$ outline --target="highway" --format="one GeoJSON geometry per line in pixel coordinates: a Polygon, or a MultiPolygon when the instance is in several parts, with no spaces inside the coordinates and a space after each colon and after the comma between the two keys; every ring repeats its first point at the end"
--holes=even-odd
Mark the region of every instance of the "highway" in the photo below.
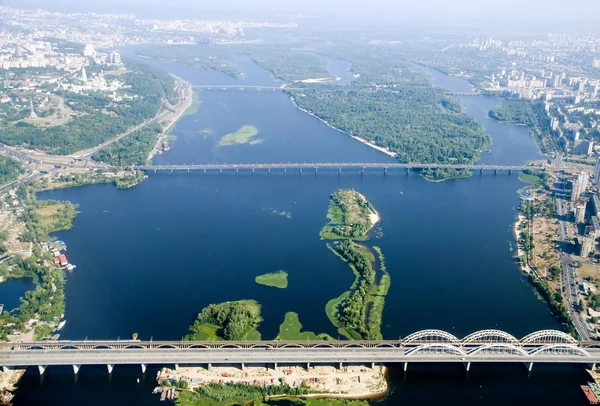
{"type": "Polygon", "coordinates": [[[566,221],[562,220],[567,216],[566,211],[564,206],[566,202],[563,197],[557,196],[556,202],[557,212],[559,219],[558,224],[561,250],[560,255],[561,259],[562,281],[565,288],[566,306],[576,329],[582,340],[593,340],[592,336],[585,322],[584,317],[579,311],[579,301],[577,293],[578,289],[578,284],[573,265],[573,261],[571,257],[566,251],[566,246],[570,243],[568,239],[566,221]]]}

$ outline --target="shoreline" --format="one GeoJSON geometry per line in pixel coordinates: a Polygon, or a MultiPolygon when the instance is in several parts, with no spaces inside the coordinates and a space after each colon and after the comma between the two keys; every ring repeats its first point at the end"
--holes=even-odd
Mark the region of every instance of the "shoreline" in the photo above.
{"type": "Polygon", "coordinates": [[[291,101],[297,109],[315,118],[323,123],[329,127],[350,137],[364,144],[385,154],[391,157],[395,158],[397,154],[391,151],[387,148],[381,147],[371,142],[359,137],[350,134],[340,129],[333,126],[323,119],[319,117],[315,114],[305,109],[300,107],[296,102],[293,96],[289,96],[291,101]]]}

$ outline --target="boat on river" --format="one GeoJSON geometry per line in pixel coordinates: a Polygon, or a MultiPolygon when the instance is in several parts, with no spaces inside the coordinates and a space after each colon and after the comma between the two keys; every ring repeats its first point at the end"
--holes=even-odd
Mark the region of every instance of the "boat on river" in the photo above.
{"type": "Polygon", "coordinates": [[[56,329],[56,331],[60,331],[64,326],[66,324],[66,320],[62,320],[64,321],[61,321],[58,325],[56,329]]]}

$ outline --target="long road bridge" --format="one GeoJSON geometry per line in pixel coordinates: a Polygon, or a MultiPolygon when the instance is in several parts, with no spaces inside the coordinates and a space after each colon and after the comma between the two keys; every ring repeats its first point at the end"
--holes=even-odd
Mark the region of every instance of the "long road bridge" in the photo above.
{"type": "Polygon", "coordinates": [[[265,170],[269,172],[274,169],[278,169],[287,172],[288,169],[297,169],[301,174],[304,169],[313,169],[316,173],[320,169],[334,169],[341,173],[343,169],[356,169],[364,173],[366,169],[378,169],[383,170],[385,174],[390,169],[424,170],[425,169],[452,169],[461,170],[465,169],[483,172],[484,171],[506,171],[510,172],[515,171],[523,171],[529,169],[545,171],[545,167],[541,166],[511,165],[462,164],[428,164],[406,163],[387,163],[382,162],[378,163],[282,163],[262,164],[258,163],[220,164],[165,165],[148,165],[131,167],[131,169],[136,169],[144,171],[201,171],[205,172],[210,171],[217,171],[222,172],[226,170],[239,172],[241,170],[248,170],[254,172],[257,170],[265,170]]]}
{"type": "Polygon", "coordinates": [[[593,365],[600,362],[600,342],[590,341],[578,341],[566,333],[553,330],[538,331],[519,339],[508,333],[498,330],[484,330],[473,333],[461,339],[449,333],[438,330],[423,330],[399,340],[363,341],[213,341],[207,342],[185,341],[140,341],[136,340],[92,341],[55,341],[0,343],[0,365],[6,368],[37,366],[42,374],[48,365],[72,365],[76,374],[82,365],[107,365],[109,372],[118,364],[138,364],[145,372],[147,364],[178,365],[197,365],[209,368],[213,365],[239,365],[243,369],[245,365],[310,364],[349,364],[402,363],[405,371],[409,363],[463,363],[468,371],[472,363],[507,363],[524,362],[530,371],[535,363],[563,363],[593,365]]]}
{"type": "Polygon", "coordinates": [[[285,84],[280,86],[270,86],[248,85],[241,85],[196,85],[192,86],[193,89],[210,90],[229,90],[227,89],[240,90],[273,90],[273,91],[286,89],[295,90],[295,88],[289,87],[285,84]]]}

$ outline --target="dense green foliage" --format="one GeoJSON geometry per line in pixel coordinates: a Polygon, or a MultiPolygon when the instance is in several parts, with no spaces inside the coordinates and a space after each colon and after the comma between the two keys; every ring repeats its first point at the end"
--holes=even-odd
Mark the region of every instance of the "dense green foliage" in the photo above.
{"type": "Polygon", "coordinates": [[[127,87],[121,91],[125,97],[122,101],[117,102],[98,92],[93,92],[87,95],[83,95],[67,92],[59,94],[65,99],[65,103],[72,109],[80,114],[65,124],[58,126],[43,128],[27,124],[3,126],[0,132],[0,141],[10,145],[24,145],[57,154],[67,154],[98,145],[115,136],[153,117],[160,109],[162,96],[172,96],[174,83],[172,77],[157,69],[142,64],[130,63],[126,66],[132,71],[119,77],[127,87]]]}
{"type": "Polygon", "coordinates": [[[258,130],[253,126],[249,125],[245,125],[235,132],[224,135],[220,140],[218,144],[220,146],[227,146],[245,144],[249,142],[253,145],[260,142],[257,140],[251,140],[254,136],[258,134],[258,130]]]}
{"type": "Polygon", "coordinates": [[[279,333],[276,339],[279,340],[292,340],[290,341],[299,340],[330,340],[333,338],[326,334],[320,334],[318,335],[309,331],[302,331],[302,325],[296,312],[287,312],[283,322],[280,326],[279,333]]]}
{"type": "Polygon", "coordinates": [[[221,384],[215,383],[211,383],[197,387],[194,392],[183,392],[178,400],[177,404],[181,406],[203,405],[214,406],[221,406],[244,405],[251,404],[260,405],[270,397],[279,395],[300,396],[316,392],[303,386],[297,387],[293,387],[286,384],[267,386],[258,386],[246,385],[239,383],[221,384]]]}
{"type": "Polygon", "coordinates": [[[337,240],[338,239],[352,239],[356,240],[365,239],[365,235],[372,226],[371,215],[376,213],[374,207],[359,193],[353,190],[342,189],[331,195],[329,208],[327,217],[331,220],[322,230],[320,234],[323,239],[337,240]]]}
{"type": "Polygon", "coordinates": [[[287,272],[283,270],[278,271],[257,276],[256,275],[255,282],[262,285],[283,289],[287,288],[288,284],[287,276],[288,276],[287,272]]]}
{"type": "Polygon", "coordinates": [[[0,185],[8,183],[16,179],[21,174],[25,171],[18,161],[16,161],[8,157],[0,156],[0,185]]]}
{"type": "Polygon", "coordinates": [[[357,333],[362,337],[366,339],[381,339],[369,326],[365,324],[368,299],[368,296],[375,281],[375,272],[371,264],[364,254],[357,249],[356,244],[349,240],[345,240],[340,243],[335,245],[335,250],[344,260],[348,262],[358,275],[357,278],[358,283],[353,288],[347,296],[343,298],[337,310],[337,317],[340,327],[357,333]]]}
{"type": "Polygon", "coordinates": [[[114,166],[142,165],[146,163],[150,153],[156,143],[158,135],[162,133],[162,128],[158,125],[154,125],[139,130],[111,144],[94,154],[92,158],[97,161],[101,161],[114,166]]]}
{"type": "Polygon", "coordinates": [[[32,242],[48,240],[49,236],[48,234],[52,232],[66,230],[70,229],[76,214],[76,208],[70,201],[61,202],[50,200],[45,201],[37,201],[27,206],[22,214],[22,218],[26,225],[27,229],[21,236],[22,240],[32,242]]]}
{"type": "Polygon", "coordinates": [[[259,65],[273,74],[273,76],[285,81],[296,81],[308,79],[332,79],[327,69],[327,63],[312,55],[304,54],[288,50],[275,50],[267,49],[262,51],[258,48],[251,53],[252,59],[259,65]]]}
{"type": "Polygon", "coordinates": [[[576,336],[577,332],[573,325],[567,308],[564,302],[564,300],[560,292],[553,292],[546,282],[537,277],[533,273],[529,273],[529,282],[534,286],[542,298],[547,302],[552,313],[557,317],[563,328],[571,334],[576,336]]]}
{"type": "Polygon", "coordinates": [[[193,324],[189,327],[189,332],[185,339],[194,341],[206,339],[204,326],[209,325],[216,326],[218,336],[223,339],[228,340],[242,340],[253,330],[257,328],[262,319],[260,315],[261,306],[256,301],[250,300],[242,300],[233,302],[226,302],[218,304],[212,304],[202,310],[193,324]]]}
{"type": "Polygon", "coordinates": [[[288,91],[298,106],[311,112],[331,125],[351,135],[362,138],[389,149],[397,154],[397,158],[402,162],[427,163],[473,163],[489,144],[489,139],[483,132],[480,126],[469,116],[440,106],[440,101],[444,100],[447,106],[456,106],[444,96],[441,90],[426,86],[413,86],[401,83],[392,88],[377,88],[362,86],[355,84],[348,87],[324,86],[288,91]]]}

